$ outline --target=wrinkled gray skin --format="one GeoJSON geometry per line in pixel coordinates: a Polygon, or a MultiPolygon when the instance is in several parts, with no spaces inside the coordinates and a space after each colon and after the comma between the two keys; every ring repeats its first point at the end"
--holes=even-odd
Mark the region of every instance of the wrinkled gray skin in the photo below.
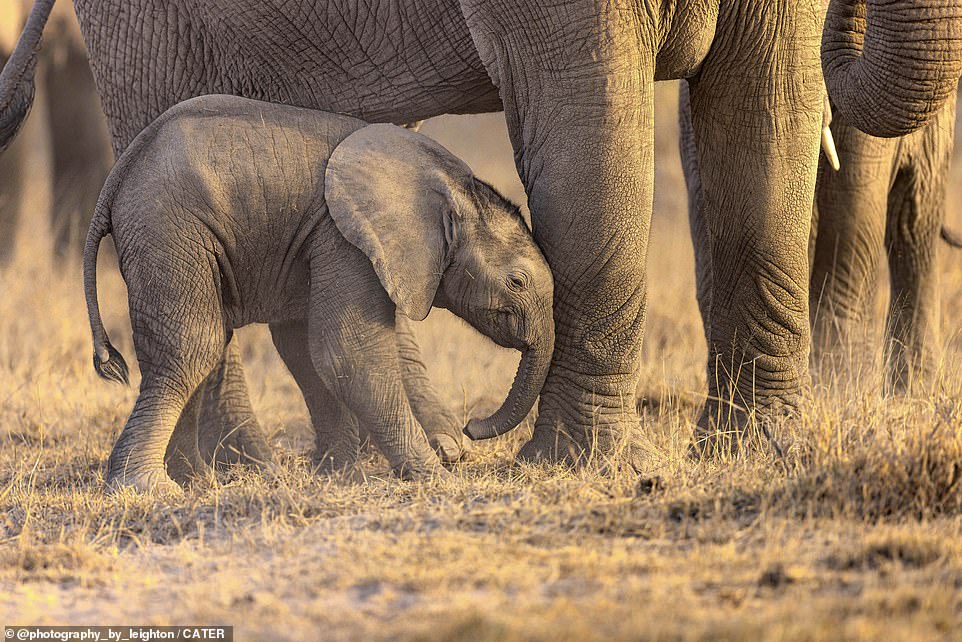
{"type": "Polygon", "coordinates": [[[276,347],[305,396],[316,431],[316,455],[325,469],[350,469],[357,461],[359,425],[365,426],[396,472],[404,478],[439,472],[440,464],[407,402],[397,358],[395,311],[419,321],[435,306],[448,308],[502,346],[523,351],[517,377],[502,407],[487,419],[471,421],[465,430],[475,438],[490,438],[517,426],[532,408],[547,375],[554,342],[551,273],[516,207],[472,175],[468,167],[431,139],[393,125],[369,125],[355,118],[229,96],[207,96],[189,100],[169,110],[135,139],[110,173],[93,220],[85,251],[85,284],[98,372],[108,378],[123,379],[126,367],[104,332],[96,301],[96,254],[102,237],[111,230],[128,290],[135,347],[143,376],[138,400],[109,458],[107,485],[145,490],[174,489],[164,467],[180,482],[205,466],[192,417],[198,387],[218,364],[233,330],[249,323],[269,323],[276,347]]]}
{"type": "MultiPolygon", "coordinates": [[[[925,361],[937,343],[937,279],[933,271],[935,248],[943,216],[944,182],[953,134],[949,116],[954,109],[954,94],[962,63],[962,1],[873,0],[867,23],[865,2],[834,0],[828,4],[821,51],[826,84],[837,110],[832,126],[843,169],[837,175],[821,161],[818,191],[818,241],[813,246],[811,312],[820,346],[846,335],[847,316],[865,315],[866,293],[872,285],[882,248],[887,246],[893,273],[893,302],[889,327],[890,346],[906,345],[908,350],[890,350],[893,376],[903,376],[906,360],[925,361]],[[849,112],[860,126],[870,128],[875,135],[910,135],[900,141],[885,141],[862,134],[849,124],[849,112]]],[[[769,354],[796,354],[802,346],[796,339],[805,333],[797,324],[809,318],[809,306],[794,294],[804,295],[810,258],[798,248],[797,232],[809,233],[810,221],[795,219],[796,229],[781,244],[773,243],[762,274],[748,268],[758,257],[738,255],[743,246],[732,244],[732,231],[714,221],[710,214],[712,196],[706,185],[702,155],[698,153],[695,94],[682,82],[681,101],[681,151],[689,194],[690,220],[695,247],[698,299],[711,355],[719,356],[729,336],[718,332],[732,313],[727,294],[719,306],[718,273],[733,262],[744,264],[744,278],[754,278],[765,299],[782,313],[765,318],[757,307],[742,308],[738,313],[757,322],[761,339],[770,336],[769,354]]],[[[722,435],[739,435],[731,426],[748,426],[748,411],[758,407],[758,378],[766,382],[775,406],[792,407],[799,389],[794,380],[807,374],[796,360],[797,374],[771,369],[769,360],[756,360],[753,370],[733,368],[738,359],[709,361],[709,400],[696,430],[695,452],[712,451],[722,435]],[[733,371],[742,376],[735,387],[725,385],[733,371]]]]}
{"type": "Polygon", "coordinates": [[[811,292],[814,361],[827,368],[843,366],[848,359],[875,353],[860,346],[874,311],[881,262],[887,258],[890,278],[890,293],[885,336],[885,359],[889,391],[902,392],[915,384],[928,385],[937,371],[942,345],[940,327],[940,284],[938,263],[954,137],[956,100],[953,94],[922,130],[897,138],[875,138],[856,129],[842,113],[835,116],[831,125],[839,151],[841,169],[837,172],[824,163],[820,166],[816,200],[811,292]]]}
{"type": "MultiPolygon", "coordinates": [[[[904,391],[911,382],[928,382],[937,366],[941,339],[939,323],[940,291],[936,257],[943,237],[953,245],[951,232],[943,229],[947,185],[953,148],[956,99],[952,95],[930,122],[918,131],[899,138],[881,139],[858,131],[842,114],[828,117],[840,160],[840,171],[836,171],[824,155],[820,161],[810,243],[811,288],[810,303],[814,362],[830,373],[832,368],[853,366],[852,358],[875,353],[869,346],[860,346],[873,313],[881,261],[886,255],[891,279],[885,350],[889,386],[892,391],[904,391]]],[[[690,219],[696,247],[703,247],[697,213],[697,165],[693,162],[685,92],[683,86],[680,99],[684,166],[690,190],[690,219]]],[[[700,285],[708,267],[700,250],[697,259],[700,285]]],[[[705,324],[706,296],[698,295],[705,324]]]]}
{"type": "MultiPolygon", "coordinates": [[[[43,223],[35,208],[48,206],[53,236],[53,248],[57,255],[79,254],[96,200],[113,158],[105,120],[95,88],[79,26],[71,6],[63,2],[52,13],[37,64],[37,93],[30,123],[7,152],[0,156],[0,263],[7,261],[12,255],[22,214],[27,214],[25,225],[35,228],[43,223]],[[26,213],[20,202],[29,194],[32,211],[26,213]],[[39,164],[40,168],[33,176],[24,169],[31,163],[39,164]],[[48,193],[42,198],[37,198],[40,190],[48,193]]],[[[0,61],[5,62],[13,50],[32,3],[25,0],[3,0],[0,22],[0,61]]]]}
{"type": "Polygon", "coordinates": [[[962,70],[962,0],[832,0],[827,6],[822,43],[822,64],[827,92],[835,110],[843,115],[852,126],[872,136],[890,138],[908,135],[921,129],[933,120],[954,97],[962,70]]]}
{"type": "MultiPolygon", "coordinates": [[[[75,4],[117,152],[154,118],[175,102],[203,93],[228,93],[351,114],[373,121],[409,122],[442,113],[505,110],[518,170],[529,196],[534,232],[554,274],[557,342],[533,437],[519,455],[528,459],[572,460],[589,450],[603,458],[614,453],[639,425],[634,403],[646,306],[646,259],[653,184],[653,82],[687,77],[691,89],[692,143],[699,170],[700,216],[710,277],[701,281],[707,307],[710,382],[713,398],[739,400],[762,416],[796,406],[807,386],[810,337],[807,252],[822,107],[822,81],[818,54],[822,21],[818,0],[639,0],[617,3],[582,0],[548,3],[532,0],[335,0],[280,2],[269,0],[77,0],[75,4]]],[[[205,384],[221,411],[203,418],[204,435],[220,435],[220,426],[255,425],[233,362],[205,384]]],[[[28,53],[0,77],[0,96],[13,97],[0,112],[0,142],[13,130],[26,97],[28,53]]],[[[728,404],[711,403],[699,421],[701,432],[728,417],[728,404]]],[[[939,45],[920,37],[895,52],[907,61],[922,59],[919,50],[939,45]]],[[[884,3],[899,8],[931,4],[905,0],[884,3]]],[[[43,24],[40,18],[26,30],[28,44],[43,24]]]]}
{"type": "Polygon", "coordinates": [[[937,366],[941,340],[939,321],[940,293],[937,257],[943,228],[947,185],[953,147],[957,85],[962,68],[962,3],[957,0],[918,0],[912,3],[878,2],[835,2],[828,7],[823,45],[823,68],[833,111],[832,126],[842,167],[838,173],[822,162],[819,172],[813,235],[811,302],[815,357],[818,362],[838,363],[840,355],[862,355],[858,345],[877,290],[878,267],[886,254],[890,276],[890,299],[886,325],[885,354],[889,389],[902,392],[913,383],[929,384],[937,366]]]}

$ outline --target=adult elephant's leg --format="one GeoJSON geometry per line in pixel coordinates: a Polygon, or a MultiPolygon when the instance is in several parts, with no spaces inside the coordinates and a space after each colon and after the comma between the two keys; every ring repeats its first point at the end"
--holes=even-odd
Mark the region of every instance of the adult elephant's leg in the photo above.
{"type": "Polygon", "coordinates": [[[518,169],[529,198],[535,237],[554,273],[556,341],[551,369],[541,395],[534,435],[518,456],[527,459],[576,460],[587,451],[607,460],[638,427],[635,399],[646,305],[646,258],[653,185],[653,93],[655,29],[644,17],[627,5],[580,0],[561,3],[464,1],[465,15],[484,64],[501,93],[518,169]]]}
{"type": "Polygon", "coordinates": [[[913,135],[915,139],[901,169],[897,175],[891,190],[885,236],[891,283],[891,293],[887,323],[886,346],[887,367],[890,386],[894,391],[904,392],[912,385],[929,385],[936,373],[941,348],[939,271],[937,259],[941,228],[945,217],[947,179],[951,162],[955,117],[954,98],[927,128],[913,135]]]}
{"type": "Polygon", "coordinates": [[[198,438],[200,451],[206,461],[216,464],[246,463],[261,467],[270,463],[272,459],[271,450],[255,416],[251,404],[236,337],[228,345],[221,361],[205,381],[202,388],[201,407],[198,423],[198,438]]]}
{"type": "Polygon", "coordinates": [[[403,314],[397,313],[395,324],[399,362],[405,390],[413,412],[427,435],[429,442],[438,454],[442,462],[451,463],[460,460],[469,450],[469,442],[462,432],[463,424],[443,403],[428,375],[414,331],[413,322],[403,314]]]}
{"type": "Polygon", "coordinates": [[[884,251],[885,216],[897,142],[868,136],[849,124],[843,114],[833,120],[833,132],[841,154],[841,169],[837,172],[820,160],[816,197],[819,214],[811,279],[810,314],[813,337],[813,362],[818,370],[827,375],[840,372],[839,368],[858,367],[858,363],[849,363],[848,357],[866,353],[856,348],[862,343],[877,289],[879,267],[884,251]]]}
{"type": "Polygon", "coordinates": [[[705,216],[701,180],[698,164],[698,157],[692,121],[689,85],[683,80],[680,84],[679,101],[680,153],[688,195],[690,229],[694,250],[696,277],[696,296],[707,339],[709,326],[709,312],[711,307],[712,277],[709,242],[709,230],[705,216]]]}
{"type": "Polygon", "coordinates": [[[816,0],[781,0],[765,3],[722,3],[713,47],[698,76],[690,81],[692,124],[696,145],[711,275],[708,339],[709,400],[696,427],[695,451],[714,450],[720,435],[740,434],[757,412],[765,417],[798,404],[808,383],[809,322],[808,307],[808,248],[822,111],[818,55],[819,13],[816,0]]]}
{"type": "Polygon", "coordinates": [[[51,210],[51,226],[54,237],[54,251],[61,256],[79,253],[100,191],[112,163],[112,153],[105,120],[84,46],[72,8],[56,12],[47,27],[47,39],[40,56],[46,68],[42,81],[48,97],[49,112],[48,116],[53,170],[53,206],[51,210]]]}
{"type": "MultiPolygon", "coordinates": [[[[48,232],[44,224],[50,205],[50,146],[46,115],[49,106],[42,81],[44,70],[40,68],[37,72],[38,86],[36,90],[30,115],[9,147],[0,154],[0,267],[12,259],[16,250],[18,234],[31,234],[41,238],[48,232]]],[[[0,57],[0,62],[6,63],[5,57],[0,57]]]]}
{"type": "Polygon", "coordinates": [[[20,227],[21,200],[24,194],[24,170],[26,158],[25,144],[28,137],[24,131],[0,156],[0,266],[9,262],[15,253],[16,241],[20,227]]]}

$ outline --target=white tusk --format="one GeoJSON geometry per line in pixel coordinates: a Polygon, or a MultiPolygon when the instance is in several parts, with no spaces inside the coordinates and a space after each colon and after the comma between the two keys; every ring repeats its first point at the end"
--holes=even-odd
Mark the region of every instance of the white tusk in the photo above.
{"type": "Polygon", "coordinates": [[[832,133],[829,126],[823,127],[821,140],[822,148],[831,167],[836,171],[840,171],[840,162],[832,133]]]}

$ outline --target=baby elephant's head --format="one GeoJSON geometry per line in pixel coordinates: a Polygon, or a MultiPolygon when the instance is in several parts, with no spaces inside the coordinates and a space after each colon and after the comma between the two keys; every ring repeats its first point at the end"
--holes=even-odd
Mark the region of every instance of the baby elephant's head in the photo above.
{"type": "Polygon", "coordinates": [[[351,134],[333,151],[325,174],[325,195],[330,213],[342,235],[370,258],[381,282],[400,311],[414,320],[423,320],[434,304],[449,309],[500,345],[523,351],[516,377],[504,405],[489,418],[471,420],[464,431],[473,439],[491,438],[519,425],[533,405],[546,379],[554,344],[552,308],[553,283],[550,270],[516,206],[474,176],[464,163],[428,137],[391,125],[370,125],[351,134]]]}

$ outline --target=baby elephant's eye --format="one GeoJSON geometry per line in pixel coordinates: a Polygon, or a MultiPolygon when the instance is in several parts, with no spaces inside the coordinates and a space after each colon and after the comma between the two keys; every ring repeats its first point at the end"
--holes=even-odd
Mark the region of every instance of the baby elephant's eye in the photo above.
{"type": "Polygon", "coordinates": [[[520,272],[513,272],[508,274],[508,284],[511,289],[518,291],[523,291],[527,289],[529,280],[527,274],[519,271],[520,272]]]}

